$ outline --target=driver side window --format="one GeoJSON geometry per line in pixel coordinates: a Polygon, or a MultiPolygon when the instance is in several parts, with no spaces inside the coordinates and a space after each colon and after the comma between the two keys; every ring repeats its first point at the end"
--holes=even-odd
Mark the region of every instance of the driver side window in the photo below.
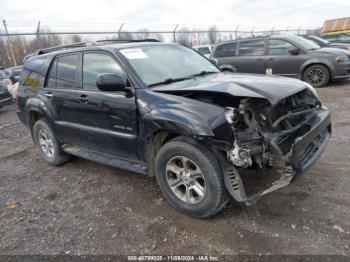
{"type": "Polygon", "coordinates": [[[291,44],[283,40],[269,40],[268,53],[270,55],[289,55],[289,49],[295,47],[291,44]]]}
{"type": "Polygon", "coordinates": [[[83,89],[93,91],[99,91],[96,85],[96,79],[99,74],[114,73],[123,73],[123,71],[119,64],[113,59],[110,55],[102,53],[85,53],[83,56],[83,72],[82,76],[83,84],[83,89]]]}

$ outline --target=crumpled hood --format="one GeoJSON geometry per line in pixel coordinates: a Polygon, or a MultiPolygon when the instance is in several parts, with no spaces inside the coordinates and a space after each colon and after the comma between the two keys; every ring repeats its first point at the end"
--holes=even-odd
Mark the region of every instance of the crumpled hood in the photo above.
{"type": "Polygon", "coordinates": [[[275,76],[229,73],[217,73],[219,74],[208,75],[204,77],[198,77],[194,79],[174,83],[167,85],[159,86],[151,88],[153,91],[174,93],[179,92],[206,92],[227,93],[233,95],[233,96],[263,98],[269,100],[273,106],[283,99],[296,93],[308,88],[307,84],[297,79],[275,76]]]}

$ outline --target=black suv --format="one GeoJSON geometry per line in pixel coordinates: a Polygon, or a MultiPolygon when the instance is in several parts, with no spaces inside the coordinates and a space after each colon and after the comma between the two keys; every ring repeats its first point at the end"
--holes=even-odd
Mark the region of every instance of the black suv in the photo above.
{"type": "Polygon", "coordinates": [[[245,39],[223,43],[218,45],[214,48],[212,57],[220,65],[230,65],[234,67],[237,72],[250,73],[265,74],[267,69],[272,69],[273,74],[297,78],[307,82],[315,87],[321,87],[326,85],[330,80],[334,80],[350,78],[350,51],[338,48],[323,48],[309,40],[299,36],[291,35],[293,36],[277,36],[266,38],[245,39]]]}
{"type": "Polygon", "coordinates": [[[62,51],[41,50],[26,60],[20,79],[18,93],[18,117],[28,127],[43,158],[51,165],[61,165],[73,155],[155,177],[166,199],[178,210],[195,217],[208,217],[214,215],[228,202],[230,194],[235,200],[251,205],[265,194],[290,184],[297,176],[313,164],[325,148],[331,133],[330,112],[321,103],[314,89],[306,83],[294,79],[272,76],[243,75],[230,72],[222,72],[206,58],[190,48],[179,45],[145,41],[137,42],[95,43],[75,45],[74,48],[62,47],[62,51]]]}

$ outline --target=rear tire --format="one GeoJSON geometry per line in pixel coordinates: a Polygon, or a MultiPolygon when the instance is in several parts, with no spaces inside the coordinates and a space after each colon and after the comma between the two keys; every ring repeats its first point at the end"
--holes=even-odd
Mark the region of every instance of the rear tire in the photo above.
{"type": "Polygon", "coordinates": [[[206,218],[214,215],[222,209],[229,200],[229,196],[226,190],[223,177],[223,172],[220,164],[215,155],[207,148],[195,141],[187,139],[176,138],[163,145],[156,156],[156,178],[161,190],[165,197],[172,206],[183,213],[193,217],[202,218],[206,218]]]}
{"type": "Polygon", "coordinates": [[[33,132],[34,130],[34,137],[36,145],[37,145],[42,156],[50,165],[57,166],[62,164],[68,161],[70,157],[62,150],[50,127],[45,120],[41,119],[34,123],[33,132]]]}
{"type": "Polygon", "coordinates": [[[312,65],[308,67],[304,70],[303,77],[303,81],[304,81],[317,88],[322,87],[326,85],[330,82],[330,72],[326,66],[319,64],[315,64],[317,65],[312,65]]]}

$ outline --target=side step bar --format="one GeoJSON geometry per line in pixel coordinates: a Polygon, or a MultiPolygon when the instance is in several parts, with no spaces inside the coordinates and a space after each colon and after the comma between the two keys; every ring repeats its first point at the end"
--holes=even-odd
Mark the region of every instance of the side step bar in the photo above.
{"type": "Polygon", "coordinates": [[[90,149],[75,145],[66,144],[62,146],[62,150],[67,153],[73,155],[86,159],[104,164],[111,166],[116,167],[134,172],[143,174],[147,174],[147,166],[141,163],[135,162],[128,160],[116,157],[116,156],[100,152],[95,151],[90,149]]]}

